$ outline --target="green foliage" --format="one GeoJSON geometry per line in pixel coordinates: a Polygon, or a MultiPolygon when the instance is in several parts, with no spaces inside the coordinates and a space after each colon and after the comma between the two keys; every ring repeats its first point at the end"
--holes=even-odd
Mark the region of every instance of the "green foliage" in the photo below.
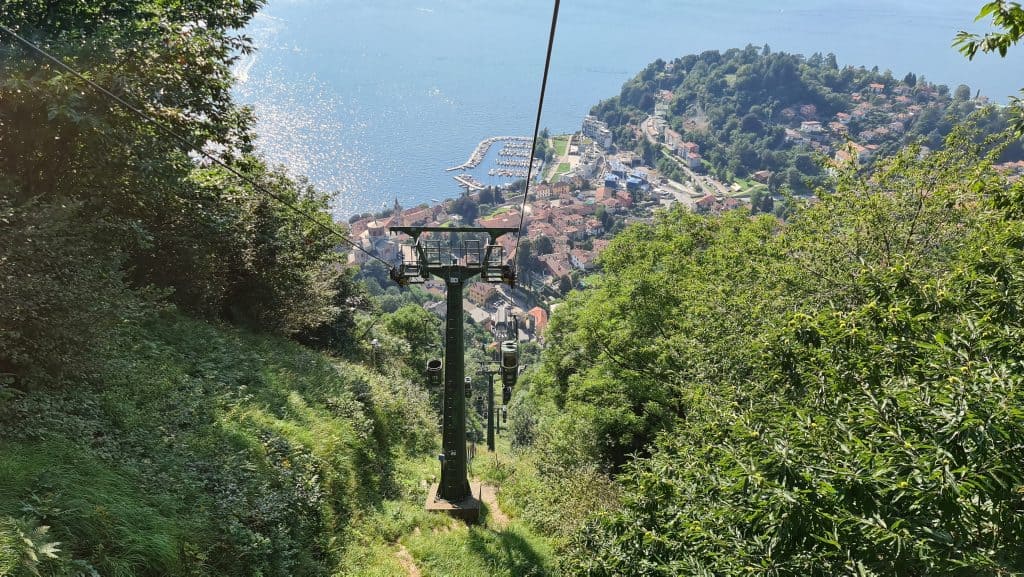
{"type": "Polygon", "coordinates": [[[466,193],[451,203],[451,213],[461,216],[465,224],[469,225],[475,221],[479,215],[479,203],[466,193]]]}
{"type": "Polygon", "coordinates": [[[5,402],[0,424],[0,567],[22,557],[20,542],[11,540],[13,518],[32,526],[49,526],[49,542],[61,542],[51,575],[75,574],[86,563],[103,575],[320,575],[336,569],[352,539],[348,533],[354,515],[396,491],[393,462],[408,453],[433,449],[433,419],[423,393],[410,383],[378,375],[354,365],[330,363],[325,357],[287,342],[214,327],[168,314],[124,338],[96,376],[103,386],[31,391],[5,402]]]}
{"type": "Polygon", "coordinates": [[[26,522],[9,520],[0,524],[0,530],[12,537],[15,543],[6,550],[11,557],[8,570],[4,570],[4,574],[13,574],[17,568],[23,573],[41,577],[40,568],[52,564],[52,560],[59,559],[60,543],[51,541],[48,533],[50,527],[43,525],[31,525],[26,522]]]}
{"type": "Polygon", "coordinates": [[[186,7],[160,2],[115,3],[104,0],[79,0],[55,4],[37,1],[5,4],[0,21],[84,71],[89,78],[156,116],[159,123],[183,135],[182,144],[7,37],[0,52],[0,179],[0,225],[6,241],[0,251],[0,275],[5,301],[0,317],[0,370],[34,381],[88,374],[104,336],[119,324],[134,320],[143,303],[158,294],[197,316],[227,319],[325,348],[342,349],[352,324],[346,301],[360,297],[338,264],[334,238],[255,190],[229,178],[223,169],[204,167],[189,150],[216,149],[227,163],[319,220],[329,221],[326,196],[265,166],[251,155],[251,114],[231,102],[231,63],[252,48],[249,40],[238,33],[261,5],[261,1],[192,3],[186,7]]]}
{"type": "MultiPolygon", "coordinates": [[[[893,154],[904,145],[924,139],[935,149],[958,121],[963,121],[980,107],[970,96],[970,89],[957,91],[957,99],[951,99],[948,87],[936,86],[909,74],[902,83],[890,73],[851,66],[838,67],[834,55],[813,54],[809,57],[748,47],[690,55],[667,62],[658,60],[624,85],[620,95],[597,104],[591,112],[609,124],[618,146],[637,150],[648,163],[676,181],[683,177],[673,158],[656,154],[646,142],[637,143],[633,128],[653,113],[654,103],[664,89],[673,92],[664,118],[671,128],[698,145],[712,173],[722,180],[733,180],[764,169],[786,177],[770,181],[773,193],[783,187],[804,196],[825,183],[817,162],[810,161],[815,150],[834,150],[847,141],[845,136],[833,134],[828,126],[838,112],[855,116],[848,124],[849,138],[862,144],[877,144],[882,156],[893,154]],[[825,129],[822,133],[792,136],[804,120],[819,120],[825,129]],[[869,85],[876,83],[885,86],[883,94],[874,94],[869,85]],[[891,129],[898,114],[902,128],[891,129]],[[919,107],[913,115],[907,110],[912,106],[919,107]]],[[[997,134],[1006,128],[1009,116],[1005,110],[994,113],[992,125],[981,127],[986,134],[997,134]]],[[[1016,147],[1007,149],[1008,160],[1024,159],[1024,152],[1016,147]]]]}
{"type": "Polygon", "coordinates": [[[913,148],[880,163],[870,176],[848,171],[838,175],[835,191],[813,206],[798,207],[787,225],[734,213],[716,219],[669,213],[650,225],[634,225],[615,240],[603,259],[604,276],[591,291],[574,294],[553,316],[547,335],[551,346],[531,387],[532,448],[542,478],[558,478],[559,467],[578,469],[587,464],[621,469],[622,509],[599,514],[571,544],[563,566],[572,575],[908,575],[1005,575],[1024,570],[1024,550],[1021,391],[1020,316],[1024,290],[1019,264],[1024,257],[1024,221],[1018,204],[1024,185],[1007,183],[993,171],[971,132],[958,129],[944,151],[925,155],[913,148]]]}
{"type": "Polygon", "coordinates": [[[65,382],[69,379],[94,375],[103,356],[103,341],[111,337],[120,325],[138,318],[142,310],[142,300],[128,289],[122,270],[123,256],[104,247],[101,236],[117,233],[117,227],[107,222],[82,222],[79,217],[84,208],[79,204],[58,204],[30,201],[15,207],[7,197],[0,200],[0,268],[0,372],[20,375],[24,385],[37,385],[51,379],[65,382]]]}
{"type": "MultiPolygon", "coordinates": [[[[590,421],[596,429],[590,435],[568,435],[576,442],[593,443],[592,449],[604,466],[619,467],[632,453],[644,450],[657,434],[685,415],[689,387],[693,381],[715,383],[728,374],[742,373],[741,360],[750,353],[748,341],[761,332],[770,319],[754,317],[739,307],[751,305],[746,288],[757,281],[759,272],[770,268],[776,261],[766,242],[775,230],[775,221],[767,217],[752,221],[737,212],[722,219],[705,219],[681,210],[660,214],[654,225],[636,225],[625,230],[602,255],[603,272],[589,291],[572,294],[555,314],[545,336],[549,345],[534,384],[537,392],[574,417],[569,421],[590,421]],[[718,364],[714,360],[735,356],[733,362],[718,364]],[[744,269],[733,267],[738,260],[750,264],[744,269]]],[[[785,292],[767,287],[755,304],[769,308],[786,306],[785,292]]]]}
{"type": "Polygon", "coordinates": [[[976,19],[978,21],[991,17],[992,25],[999,31],[987,33],[983,36],[962,31],[957,34],[954,44],[966,56],[970,59],[974,58],[979,50],[986,53],[998,52],[1002,56],[1006,56],[1009,48],[1018,43],[1024,35],[1024,10],[1019,3],[1003,0],[994,0],[984,4],[976,19]]]}
{"type": "Polygon", "coordinates": [[[441,345],[441,329],[440,322],[432,313],[428,312],[420,306],[410,304],[404,306],[393,313],[385,316],[384,321],[384,327],[388,332],[404,341],[410,349],[407,365],[413,369],[417,375],[422,375],[428,359],[440,357],[441,345]]]}
{"type": "MultiPolygon", "coordinates": [[[[984,4],[976,19],[977,22],[991,16],[992,25],[997,29],[982,36],[962,31],[957,34],[953,44],[972,61],[979,51],[987,53],[998,52],[1001,57],[1005,57],[1011,47],[1017,44],[1024,35],[1024,10],[1019,3],[1002,0],[994,0],[984,4]]],[[[1024,134],[1024,101],[1017,97],[1013,97],[1011,110],[1015,116],[1014,127],[1018,135],[1024,134]]]]}
{"type": "Polygon", "coordinates": [[[507,530],[496,533],[480,527],[463,525],[445,533],[435,534],[423,534],[409,538],[408,547],[427,574],[457,577],[473,577],[508,576],[539,577],[552,574],[552,568],[548,563],[551,553],[542,541],[537,539],[524,528],[513,525],[507,530]]]}

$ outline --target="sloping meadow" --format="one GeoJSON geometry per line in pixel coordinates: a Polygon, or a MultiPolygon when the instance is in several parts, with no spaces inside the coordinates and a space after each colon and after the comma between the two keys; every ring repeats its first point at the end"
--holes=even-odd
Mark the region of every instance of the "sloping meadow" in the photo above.
{"type": "Polygon", "coordinates": [[[7,388],[0,414],[0,573],[67,575],[321,575],[334,571],[348,541],[347,530],[353,518],[394,491],[392,459],[408,451],[419,452],[432,445],[432,419],[425,394],[410,384],[388,380],[357,365],[338,362],[284,340],[206,324],[169,312],[133,333],[122,351],[112,353],[95,385],[26,393],[7,388]]]}

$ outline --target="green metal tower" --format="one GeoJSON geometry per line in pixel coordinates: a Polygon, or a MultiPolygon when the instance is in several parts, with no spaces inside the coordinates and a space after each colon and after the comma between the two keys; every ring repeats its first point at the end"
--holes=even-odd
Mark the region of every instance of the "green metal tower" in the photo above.
{"type": "Polygon", "coordinates": [[[515,284],[515,275],[510,266],[504,264],[503,250],[496,242],[501,235],[517,232],[515,228],[442,227],[390,227],[390,232],[406,234],[413,238],[412,255],[391,272],[391,278],[400,285],[421,283],[434,276],[444,281],[447,291],[447,302],[442,409],[442,453],[439,457],[441,468],[440,482],[435,494],[428,496],[427,509],[445,510],[456,516],[474,520],[479,510],[478,502],[473,512],[473,498],[467,475],[466,417],[463,308],[463,292],[466,282],[479,275],[482,282],[515,284]],[[450,235],[448,242],[421,238],[422,233],[446,233],[450,235]],[[455,242],[464,234],[487,235],[489,240],[485,245],[478,237],[455,242]]]}
{"type": "MultiPolygon", "coordinates": [[[[486,439],[488,451],[495,452],[495,414],[494,391],[494,376],[500,373],[496,362],[492,360],[486,363],[478,369],[477,374],[484,376],[488,379],[486,406],[487,414],[487,435],[486,439]]],[[[500,429],[500,420],[498,426],[500,429]]]]}

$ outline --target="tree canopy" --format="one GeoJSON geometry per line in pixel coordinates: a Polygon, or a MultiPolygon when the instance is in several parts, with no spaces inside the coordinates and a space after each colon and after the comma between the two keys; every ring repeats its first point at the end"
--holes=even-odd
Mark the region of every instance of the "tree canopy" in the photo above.
{"type": "Polygon", "coordinates": [[[634,225],[617,237],[602,257],[603,275],[588,291],[574,294],[552,316],[541,368],[530,378],[530,414],[538,451],[548,455],[545,439],[573,438],[572,459],[620,473],[622,508],[597,518],[577,536],[565,565],[571,574],[607,575],[751,574],[784,575],[1006,574],[1024,567],[1024,527],[1019,520],[1022,444],[1019,331],[1024,289],[1019,265],[1024,227],[1019,203],[1024,187],[997,174],[969,131],[960,128],[942,151],[923,153],[913,146],[865,175],[850,169],[839,174],[833,193],[795,212],[787,222],[737,213],[705,218],[679,211],[662,214],[653,225],[634,225]]]}
{"type": "Polygon", "coordinates": [[[132,318],[141,300],[169,301],[199,316],[225,319],[327,346],[338,345],[348,308],[344,303],[358,291],[340,269],[334,240],[314,223],[258,190],[263,188],[322,222],[329,222],[328,196],[267,166],[252,153],[251,112],[231,101],[231,63],[252,49],[251,41],[239,32],[262,2],[137,3],[79,0],[68,2],[6,2],[0,23],[77,68],[92,80],[153,117],[146,121],[8,36],[0,49],[0,181],[4,242],[0,249],[4,272],[0,277],[0,371],[24,376],[37,369],[46,374],[82,372],[111,326],[132,318]],[[197,161],[199,150],[213,151],[260,188],[239,181],[221,168],[197,161]],[[157,123],[181,135],[185,145],[168,136],[157,123]]]}
{"type": "MultiPolygon", "coordinates": [[[[773,193],[784,186],[798,194],[809,194],[825,182],[818,168],[821,157],[831,157],[851,142],[871,150],[860,159],[889,156],[908,144],[922,141],[931,148],[939,148],[954,125],[985,108],[983,102],[973,99],[969,87],[963,85],[951,94],[949,86],[937,86],[910,72],[901,81],[890,72],[847,65],[839,68],[834,55],[813,54],[809,57],[749,47],[689,55],[670,61],[656,61],[624,85],[620,94],[595,106],[591,112],[609,124],[620,148],[635,149],[645,160],[675,179],[682,176],[674,160],[655,150],[626,125],[638,126],[650,116],[657,116],[683,139],[697,143],[710,171],[721,180],[743,179],[763,170],[786,176],[768,181],[773,193]]],[[[988,110],[979,126],[984,134],[997,134],[1007,127],[1007,114],[1000,110],[988,110]]],[[[1017,145],[1004,148],[1004,160],[1024,159],[1024,151],[1017,145]]]]}

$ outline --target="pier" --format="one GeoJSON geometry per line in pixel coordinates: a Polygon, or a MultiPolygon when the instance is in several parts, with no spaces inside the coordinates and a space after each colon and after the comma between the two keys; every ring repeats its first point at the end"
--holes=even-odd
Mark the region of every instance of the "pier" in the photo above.
{"type": "Polygon", "coordinates": [[[480,191],[486,188],[484,185],[475,180],[472,176],[464,175],[458,175],[453,177],[460,185],[470,190],[480,191]]]}

